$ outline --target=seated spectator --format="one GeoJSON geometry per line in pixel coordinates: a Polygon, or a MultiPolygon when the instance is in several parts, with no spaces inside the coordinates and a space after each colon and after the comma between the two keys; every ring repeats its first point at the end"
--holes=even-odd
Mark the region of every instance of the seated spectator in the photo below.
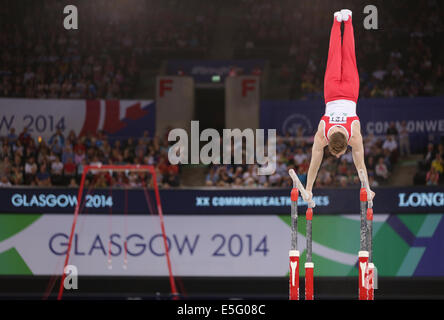
{"type": "Polygon", "coordinates": [[[307,181],[307,169],[305,167],[301,166],[299,166],[297,172],[298,177],[302,184],[305,186],[307,181]]]}
{"type": "Polygon", "coordinates": [[[23,166],[17,167],[18,166],[14,166],[11,171],[10,181],[15,185],[23,185],[25,181],[24,182],[23,170],[23,166]]]}
{"type": "Polygon", "coordinates": [[[303,161],[308,159],[308,158],[307,154],[303,153],[303,152],[302,148],[298,148],[296,154],[294,156],[294,160],[296,165],[298,166],[303,163],[303,161]]]}
{"type": "Polygon", "coordinates": [[[430,186],[430,185],[434,186],[438,185],[440,176],[439,175],[439,174],[434,167],[430,167],[432,168],[427,172],[426,179],[426,185],[430,186]]]}
{"type": "Polygon", "coordinates": [[[243,182],[241,178],[239,177],[238,177],[234,179],[234,183],[232,185],[233,188],[242,188],[243,186],[243,182]]]}
{"type": "Polygon", "coordinates": [[[69,187],[73,188],[77,188],[78,186],[76,182],[75,178],[71,178],[68,186],[69,187]]]}
{"type": "Polygon", "coordinates": [[[348,181],[347,177],[343,176],[339,176],[339,186],[342,188],[346,188],[348,185],[348,181]]]}
{"type": "Polygon", "coordinates": [[[2,175],[0,179],[0,187],[10,187],[12,185],[7,176],[6,175],[2,175]]]}
{"type": "Polygon", "coordinates": [[[51,164],[51,176],[52,184],[55,185],[61,185],[63,182],[63,170],[64,166],[59,157],[57,155],[56,158],[51,164]]]}
{"type": "Polygon", "coordinates": [[[384,142],[382,147],[384,151],[388,151],[389,153],[390,162],[392,163],[396,163],[397,159],[398,151],[398,146],[396,141],[393,135],[388,135],[386,140],[384,142]]]}
{"type": "Polygon", "coordinates": [[[5,157],[0,163],[0,175],[8,175],[11,169],[11,165],[10,161],[8,157],[5,157]]]}
{"type": "Polygon", "coordinates": [[[350,153],[350,149],[349,147],[345,154],[343,154],[340,158],[341,160],[345,160],[348,164],[352,164],[353,162],[353,155],[351,151],[350,153]]]}
{"type": "Polygon", "coordinates": [[[167,174],[168,175],[164,176],[164,184],[166,184],[169,186],[173,187],[177,187],[179,186],[179,182],[178,173],[179,173],[177,165],[169,165],[167,170],[167,174]],[[165,178],[166,176],[166,180],[165,178]]]}
{"type": "Polygon", "coordinates": [[[385,163],[384,162],[384,158],[379,158],[378,164],[376,165],[375,170],[376,177],[382,180],[383,181],[387,180],[389,175],[389,172],[385,163]]]}
{"type": "Polygon", "coordinates": [[[302,170],[300,171],[307,173],[309,168],[309,163],[308,159],[305,159],[302,164],[299,165],[298,170],[302,170]]]}
{"type": "Polygon", "coordinates": [[[61,129],[58,128],[54,134],[52,135],[48,141],[49,145],[52,145],[57,138],[58,143],[62,146],[66,145],[65,144],[65,138],[61,130],[61,129]]]}
{"type": "Polygon", "coordinates": [[[50,147],[51,151],[55,153],[57,155],[61,156],[63,149],[63,145],[57,136],[50,145],[50,147]]]}
{"type": "Polygon", "coordinates": [[[67,158],[71,158],[73,160],[75,159],[75,155],[72,149],[72,146],[68,144],[63,149],[62,155],[61,158],[61,162],[66,164],[67,158]]]}
{"type": "Polygon", "coordinates": [[[431,164],[431,168],[434,168],[437,173],[441,175],[444,173],[444,163],[441,154],[437,153],[434,160],[433,160],[431,164]]]}
{"type": "Polygon", "coordinates": [[[332,179],[331,173],[324,168],[320,168],[317,180],[320,184],[322,186],[327,186],[331,184],[333,180],[332,179]]]}
{"type": "Polygon", "coordinates": [[[398,147],[396,142],[393,136],[392,135],[388,135],[382,146],[383,149],[388,150],[391,152],[395,151],[397,148],[398,147]]]}
{"type": "Polygon", "coordinates": [[[50,163],[54,162],[57,158],[58,157],[52,150],[49,155],[50,156],[48,156],[44,159],[50,162],[50,163]]]}
{"type": "Polygon", "coordinates": [[[275,172],[275,173],[269,176],[269,184],[274,187],[279,186],[280,183],[282,179],[282,176],[275,172]]]}
{"type": "Polygon", "coordinates": [[[51,182],[49,172],[48,174],[46,164],[44,164],[40,166],[40,169],[36,176],[36,182],[38,186],[41,186],[46,187],[51,186],[51,182]]]}
{"type": "Polygon", "coordinates": [[[436,151],[434,146],[433,143],[429,143],[427,146],[427,150],[425,152],[423,156],[423,158],[420,163],[419,161],[419,167],[420,165],[421,169],[426,171],[429,169],[432,162],[435,159],[436,151]]]}
{"type": "Polygon", "coordinates": [[[219,178],[216,170],[215,167],[212,167],[207,175],[205,179],[205,184],[208,186],[214,186],[217,182],[219,178]]]}
{"type": "Polygon", "coordinates": [[[369,175],[372,173],[374,173],[375,167],[375,160],[373,156],[370,156],[366,158],[366,168],[369,175]]]}
{"type": "MultiPolygon", "coordinates": [[[[76,165],[73,163],[71,158],[67,158],[67,162],[65,163],[63,168],[63,172],[65,179],[65,184],[73,178],[76,174],[76,165]]],[[[81,174],[80,175],[81,177],[81,174]]]]}
{"type": "Polygon", "coordinates": [[[87,165],[86,159],[83,159],[81,163],[77,165],[76,164],[77,168],[76,173],[79,178],[82,176],[83,172],[84,166],[87,165]]]}
{"type": "Polygon", "coordinates": [[[36,173],[37,175],[37,165],[35,162],[35,158],[33,157],[31,157],[26,161],[24,169],[25,173],[25,182],[26,184],[30,184],[35,178],[36,173]]]}
{"type": "MultiPolygon", "coordinates": [[[[101,173],[100,173],[96,175],[94,185],[95,188],[106,188],[108,185],[107,181],[105,177],[105,174],[101,173]]],[[[132,187],[137,186],[135,183],[134,184],[130,184],[132,187]]],[[[130,176],[136,175],[133,171],[130,175],[132,175],[130,176]]]]}
{"type": "Polygon", "coordinates": [[[11,153],[11,149],[7,144],[3,144],[1,148],[0,149],[0,158],[9,158],[11,153]]]}
{"type": "MultiPolygon", "coordinates": [[[[278,159],[276,166],[276,172],[282,176],[284,176],[288,174],[288,169],[286,163],[285,163],[280,159],[278,159]]],[[[244,173],[243,179],[245,179],[251,176],[252,177],[254,178],[256,175],[256,173],[252,171],[253,167],[254,166],[250,165],[247,172],[244,173]]]]}
{"type": "Polygon", "coordinates": [[[32,138],[28,131],[28,128],[25,126],[22,132],[19,136],[18,140],[20,141],[21,145],[25,146],[23,147],[28,147],[28,146],[31,142],[32,138]]]}
{"type": "MultiPolygon", "coordinates": [[[[151,142],[151,137],[149,135],[149,131],[147,130],[146,129],[143,133],[143,134],[142,138],[141,138],[144,144],[147,145],[151,142]]],[[[119,146],[120,145],[120,141],[118,140],[117,139],[116,144],[118,141],[119,146]]],[[[114,146],[117,147],[118,149],[118,146],[114,146]]]]}
{"type": "Polygon", "coordinates": [[[340,166],[339,164],[338,169],[337,171],[339,175],[346,176],[348,171],[348,168],[347,163],[345,159],[341,159],[340,166]]]}
{"type": "Polygon", "coordinates": [[[371,148],[377,144],[378,140],[372,132],[365,137],[364,138],[364,142],[365,154],[369,154],[371,151],[369,150],[373,149],[371,148]]]}

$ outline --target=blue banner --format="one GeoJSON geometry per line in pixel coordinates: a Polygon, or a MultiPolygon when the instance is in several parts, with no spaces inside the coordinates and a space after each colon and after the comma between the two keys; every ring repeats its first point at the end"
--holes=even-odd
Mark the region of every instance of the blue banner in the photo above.
{"type": "MultiPolygon", "coordinates": [[[[203,214],[207,215],[270,214],[277,214],[281,215],[290,212],[290,189],[209,190],[205,189],[167,189],[159,191],[164,214],[187,215],[203,214]]],[[[77,202],[77,189],[63,188],[0,188],[1,213],[74,213],[77,202]]],[[[374,204],[374,214],[399,213],[444,213],[444,189],[437,187],[408,187],[404,188],[375,188],[376,196],[374,204]]],[[[132,189],[128,191],[120,189],[109,190],[105,189],[96,189],[92,191],[85,191],[83,198],[81,212],[86,213],[144,214],[157,213],[149,211],[156,207],[155,196],[151,189],[147,194],[141,189],[132,189]]],[[[345,189],[314,189],[315,214],[359,214],[359,188],[347,188],[345,189]]],[[[300,213],[304,215],[306,204],[299,196],[300,213]]]]}
{"type": "MultiPolygon", "coordinates": [[[[437,142],[440,137],[444,136],[444,97],[425,97],[421,98],[399,98],[385,99],[381,98],[359,99],[357,107],[357,113],[360,118],[362,129],[365,135],[373,133],[377,136],[384,135],[393,120],[399,128],[402,121],[406,121],[412,152],[421,152],[429,140],[437,142]]],[[[278,134],[282,135],[288,132],[294,136],[300,126],[304,132],[304,135],[309,136],[314,135],[321,117],[325,111],[325,105],[323,100],[293,101],[263,101],[261,105],[260,126],[264,129],[276,129],[278,134]]]]}
{"type": "Polygon", "coordinates": [[[255,60],[214,60],[210,61],[200,60],[169,60],[167,66],[167,75],[177,75],[179,71],[181,71],[188,75],[193,77],[196,83],[208,83],[212,82],[212,77],[215,75],[219,75],[223,84],[225,78],[229,73],[232,68],[234,68],[243,75],[250,75],[255,68],[260,68],[263,72],[265,60],[259,59],[255,60]]]}

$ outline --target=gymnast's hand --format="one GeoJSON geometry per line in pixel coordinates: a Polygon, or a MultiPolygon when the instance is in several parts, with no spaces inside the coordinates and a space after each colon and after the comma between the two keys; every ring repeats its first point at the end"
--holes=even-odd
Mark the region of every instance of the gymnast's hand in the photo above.
{"type": "Polygon", "coordinates": [[[304,195],[304,193],[302,193],[302,197],[304,201],[308,203],[313,202],[313,208],[315,205],[315,203],[312,198],[313,196],[312,192],[307,190],[304,191],[306,191],[304,195]]]}
{"type": "Polygon", "coordinates": [[[373,200],[375,196],[375,192],[374,192],[370,189],[369,188],[368,201],[373,201],[373,200]]]}

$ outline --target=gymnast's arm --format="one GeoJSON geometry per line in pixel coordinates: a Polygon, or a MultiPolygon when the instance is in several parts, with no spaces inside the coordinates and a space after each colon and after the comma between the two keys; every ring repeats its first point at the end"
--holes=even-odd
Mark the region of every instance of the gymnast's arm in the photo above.
{"type": "MultiPolygon", "coordinates": [[[[355,121],[352,126],[353,134],[348,144],[352,147],[352,154],[354,163],[358,173],[361,168],[364,172],[366,178],[368,182],[368,176],[365,163],[364,156],[364,152],[363,139],[361,133],[361,129],[359,121],[355,121]]],[[[372,200],[376,194],[370,190],[369,200],[372,200]]]]}
{"type": "MultiPolygon", "coordinates": [[[[320,122],[319,126],[314,138],[314,143],[313,143],[311,159],[309,168],[307,176],[307,181],[306,190],[312,197],[312,190],[314,182],[316,179],[317,174],[324,155],[324,149],[327,144],[327,141],[323,134],[324,127],[323,126],[323,122],[320,122]]],[[[306,200],[308,199],[303,199],[306,200]]]]}

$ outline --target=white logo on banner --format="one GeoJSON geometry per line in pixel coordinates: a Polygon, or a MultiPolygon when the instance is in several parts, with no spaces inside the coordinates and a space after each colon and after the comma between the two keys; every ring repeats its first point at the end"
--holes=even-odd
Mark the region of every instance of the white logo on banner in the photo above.
{"type": "Polygon", "coordinates": [[[76,266],[72,265],[68,265],[64,268],[64,272],[66,276],[64,280],[64,288],[68,290],[77,290],[78,288],[78,271],[76,266]]]}

